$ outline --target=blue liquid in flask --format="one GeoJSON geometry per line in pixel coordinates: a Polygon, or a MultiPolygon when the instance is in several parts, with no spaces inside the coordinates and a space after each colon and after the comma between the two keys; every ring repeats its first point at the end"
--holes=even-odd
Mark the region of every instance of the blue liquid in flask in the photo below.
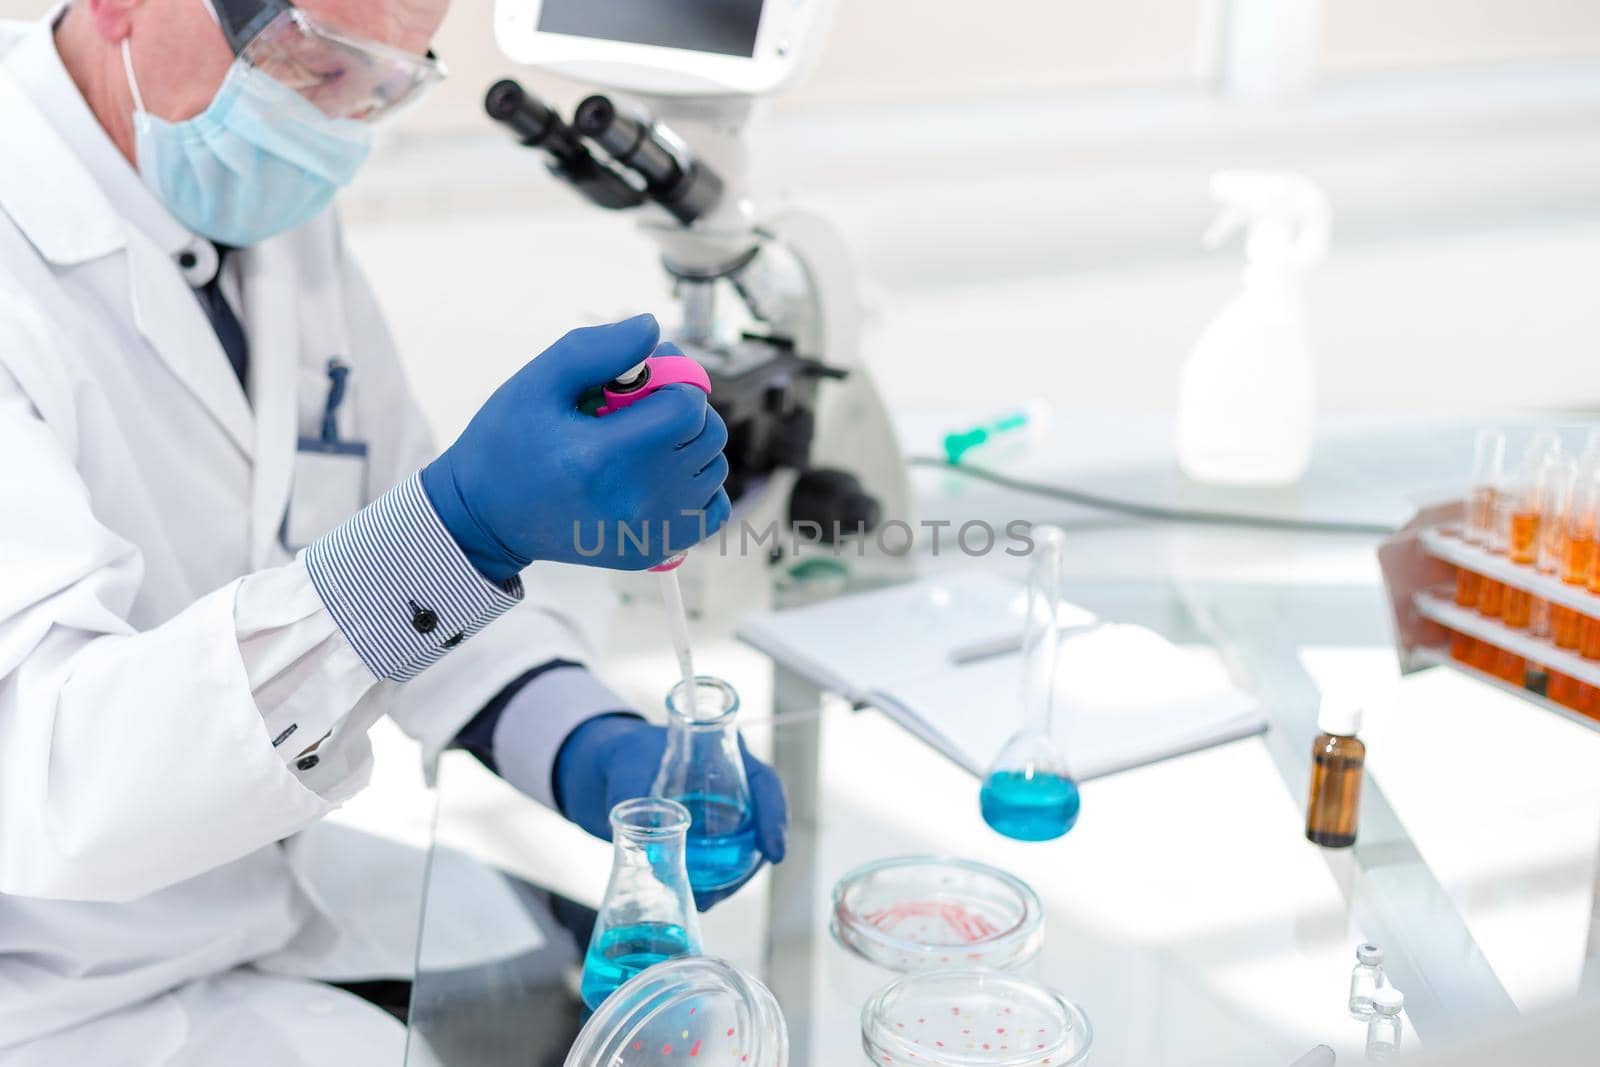
{"type": "Polygon", "coordinates": [[[692,823],[687,836],[685,861],[691,888],[699,893],[723,889],[738,883],[755,869],[759,862],[753,818],[747,807],[727,797],[697,793],[672,797],[690,811],[692,823]]]}
{"type": "Polygon", "coordinates": [[[586,1006],[593,1011],[620,986],[649,967],[667,960],[694,954],[690,939],[683,926],[663,923],[643,923],[608,929],[588,947],[581,982],[581,996],[586,1006]]]}
{"type": "Polygon", "coordinates": [[[1064,835],[1075,825],[1080,806],[1079,790],[1072,779],[1057,774],[1002,770],[991,773],[980,790],[980,803],[984,820],[996,831],[1013,839],[1027,841],[1045,841],[1064,835]]]}

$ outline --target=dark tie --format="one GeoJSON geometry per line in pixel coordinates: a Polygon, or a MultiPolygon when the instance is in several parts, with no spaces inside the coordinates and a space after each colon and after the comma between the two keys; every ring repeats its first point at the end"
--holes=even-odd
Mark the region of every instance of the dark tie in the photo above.
{"type": "Polygon", "coordinates": [[[248,342],[239,319],[229,305],[223,291],[221,281],[225,256],[233,250],[228,246],[216,245],[218,265],[212,279],[194,290],[242,387],[246,388],[249,354],[248,342]]]}

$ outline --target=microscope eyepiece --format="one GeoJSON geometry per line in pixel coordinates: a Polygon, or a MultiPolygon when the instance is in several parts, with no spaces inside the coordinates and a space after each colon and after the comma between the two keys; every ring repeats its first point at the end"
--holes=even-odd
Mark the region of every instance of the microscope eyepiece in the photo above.
{"type": "Polygon", "coordinates": [[[687,156],[668,131],[623,113],[604,95],[592,95],[580,103],[570,127],[555,110],[510,78],[491,85],[483,101],[488,116],[509,128],[525,146],[539,148],[549,155],[551,170],[600,206],[616,209],[636,206],[648,198],[657,202],[686,227],[713,209],[722,197],[723,181],[702,163],[687,156]],[[583,138],[601,147],[610,162],[592,155],[583,138]]]}
{"type": "Polygon", "coordinates": [[[609,98],[597,94],[584,99],[575,111],[573,126],[578,133],[599,145],[617,164],[629,168],[644,180],[648,194],[686,226],[716,206],[723,188],[720,178],[698,161],[681,157],[679,151],[658,133],[658,127],[622,113],[609,98]]]}
{"type": "Polygon", "coordinates": [[[491,86],[485,97],[485,110],[491,118],[508,126],[529,146],[539,146],[549,138],[551,134],[562,127],[561,120],[554,110],[530,95],[514,80],[504,79],[491,86]]]}
{"type": "Polygon", "coordinates": [[[644,194],[620,174],[594,157],[556,111],[511,79],[504,79],[491,86],[485,97],[485,110],[490,117],[508,127],[525,146],[542,149],[550,157],[549,168],[597,205],[612,209],[632,208],[643,202],[644,194]]]}
{"type": "Polygon", "coordinates": [[[581,101],[574,114],[574,126],[582,133],[588,136],[598,137],[612,125],[617,116],[615,105],[606,96],[596,94],[588,97],[581,101]]]}
{"type": "Polygon", "coordinates": [[[633,169],[644,178],[652,190],[670,191],[684,179],[684,168],[670,148],[653,136],[654,131],[643,123],[618,111],[613,103],[605,96],[593,95],[581,102],[574,116],[574,127],[581,134],[596,142],[616,161],[633,169]]]}
{"type": "Polygon", "coordinates": [[[515,111],[526,98],[526,94],[519,83],[511,79],[503,79],[491,85],[485,96],[485,109],[490,116],[498,121],[504,121],[515,111]]]}

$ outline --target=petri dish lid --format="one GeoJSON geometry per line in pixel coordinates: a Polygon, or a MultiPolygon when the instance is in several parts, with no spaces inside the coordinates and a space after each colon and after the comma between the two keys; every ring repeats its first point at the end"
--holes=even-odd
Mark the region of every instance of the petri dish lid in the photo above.
{"type": "Polygon", "coordinates": [[[1014,975],[991,971],[939,971],[903,976],[868,1000],[862,1012],[863,1047],[874,1063],[894,1067],[1072,1067],[1086,1062],[1092,1043],[1092,1029],[1083,1011],[1048,988],[1014,975]]]}
{"type": "Polygon", "coordinates": [[[1001,870],[972,861],[930,856],[911,856],[883,860],[857,868],[840,879],[833,891],[832,933],[843,947],[880,966],[905,973],[955,967],[1005,970],[1021,966],[1037,955],[1044,938],[1043,912],[1037,894],[1021,880],[1001,870]]]}
{"type": "Polygon", "coordinates": [[[565,1067],[653,1067],[666,1064],[744,1067],[786,1067],[788,1060],[787,1030],[775,998],[763,984],[726,961],[707,957],[684,957],[654,965],[622,985],[605,1001],[584,1026],[565,1061],[565,1067]]]}

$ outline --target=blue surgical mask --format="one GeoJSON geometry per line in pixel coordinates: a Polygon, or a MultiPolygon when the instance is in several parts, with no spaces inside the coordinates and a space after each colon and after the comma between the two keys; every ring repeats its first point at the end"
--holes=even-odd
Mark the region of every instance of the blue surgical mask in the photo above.
{"type": "Polygon", "coordinates": [[[193,118],[173,123],[146,112],[134,76],[127,38],[122,41],[123,60],[135,106],[134,122],[136,157],[142,178],[180,222],[195,233],[227,245],[247,246],[302,225],[325,208],[337,190],[349,183],[366,158],[371,146],[371,125],[356,120],[331,118],[295,91],[242,60],[235,60],[209,106],[193,118]]]}

